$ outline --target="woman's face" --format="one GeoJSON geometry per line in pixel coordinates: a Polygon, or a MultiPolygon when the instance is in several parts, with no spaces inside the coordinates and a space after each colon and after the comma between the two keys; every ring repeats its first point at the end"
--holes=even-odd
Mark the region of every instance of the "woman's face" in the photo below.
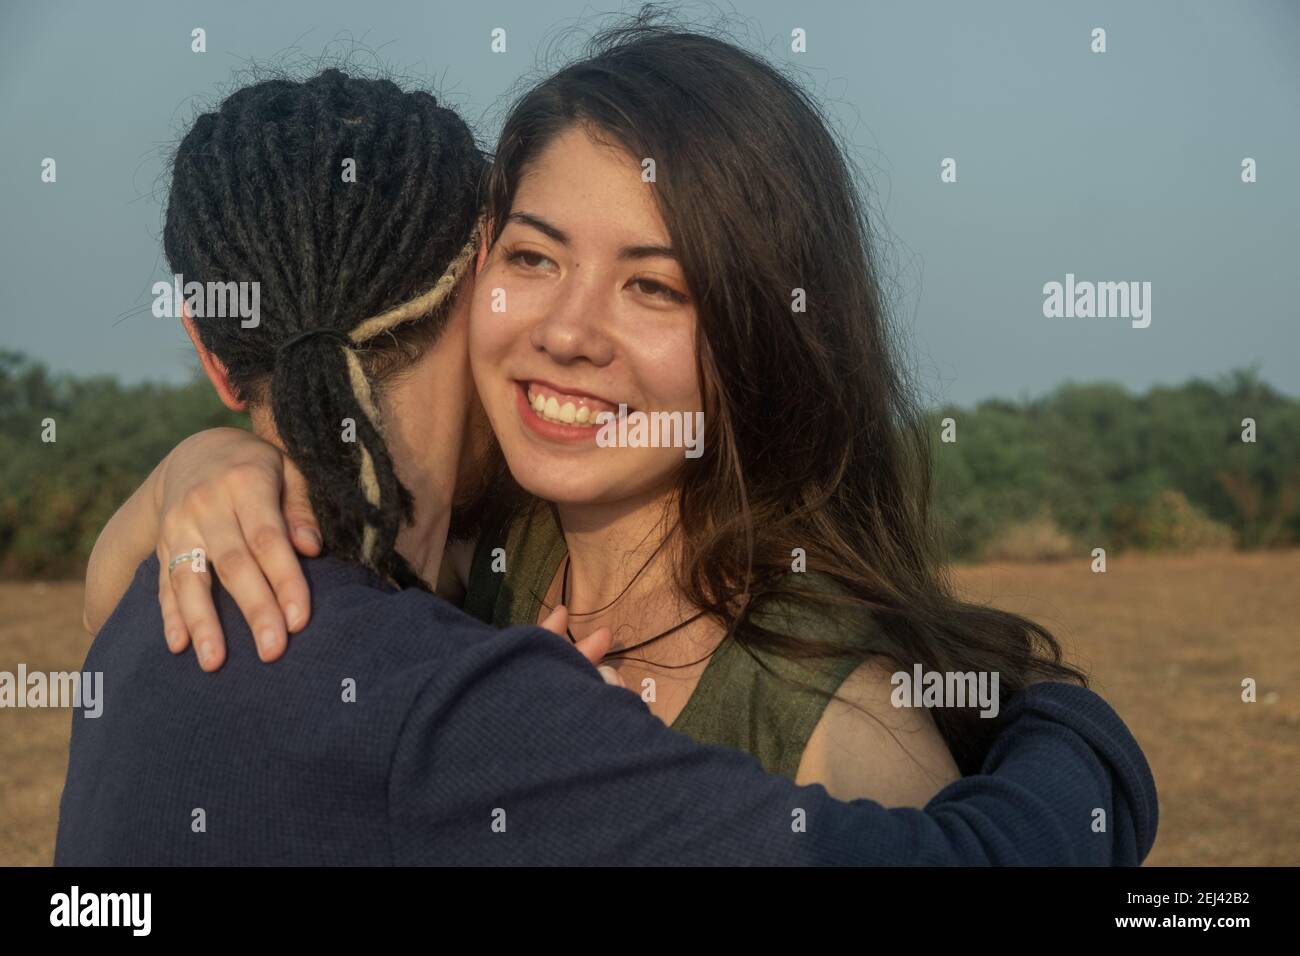
{"type": "Polygon", "coordinates": [[[688,450],[681,447],[602,447],[618,433],[614,421],[599,442],[596,416],[626,408],[629,426],[653,420],[651,412],[673,412],[693,430],[703,406],[696,374],[696,312],[680,266],[639,161],[620,148],[596,142],[577,125],[556,138],[535,160],[521,180],[507,221],[493,224],[499,234],[476,279],[470,317],[470,359],[481,400],[515,480],[530,493],[558,503],[610,503],[657,495],[673,485],[688,450]]]}

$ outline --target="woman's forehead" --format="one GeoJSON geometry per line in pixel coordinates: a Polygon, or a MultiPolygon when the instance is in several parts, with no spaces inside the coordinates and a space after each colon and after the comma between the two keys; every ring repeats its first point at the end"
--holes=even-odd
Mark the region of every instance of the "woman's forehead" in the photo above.
{"type": "Polygon", "coordinates": [[[577,126],[557,137],[527,166],[514,193],[511,214],[517,221],[520,214],[546,222],[570,238],[605,236],[620,243],[668,245],[669,236],[653,192],[654,185],[643,174],[646,165],[622,147],[594,139],[577,126]]]}

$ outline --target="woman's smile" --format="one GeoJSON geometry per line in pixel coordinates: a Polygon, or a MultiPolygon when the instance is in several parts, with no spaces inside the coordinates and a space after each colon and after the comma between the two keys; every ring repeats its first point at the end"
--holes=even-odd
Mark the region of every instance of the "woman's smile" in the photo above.
{"type": "Polygon", "coordinates": [[[598,397],[538,380],[513,381],[520,418],[531,431],[548,440],[570,443],[594,441],[600,422],[598,416],[619,414],[619,406],[598,397]]]}

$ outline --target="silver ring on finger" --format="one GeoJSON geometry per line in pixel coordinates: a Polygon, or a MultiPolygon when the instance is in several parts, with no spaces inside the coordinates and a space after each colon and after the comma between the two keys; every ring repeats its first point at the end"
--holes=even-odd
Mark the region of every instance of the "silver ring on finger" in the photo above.
{"type": "Polygon", "coordinates": [[[179,566],[186,563],[191,563],[201,559],[204,554],[203,549],[195,549],[175,557],[169,562],[168,569],[169,574],[179,566]]]}

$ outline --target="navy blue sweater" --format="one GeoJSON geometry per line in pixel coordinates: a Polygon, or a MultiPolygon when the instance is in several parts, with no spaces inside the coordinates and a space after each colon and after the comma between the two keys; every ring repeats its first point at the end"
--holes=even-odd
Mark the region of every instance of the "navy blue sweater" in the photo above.
{"type": "Polygon", "coordinates": [[[327,558],[303,562],[313,596],[313,619],[277,664],[261,664],[240,611],[218,584],[217,605],[228,646],[227,662],[217,674],[201,673],[191,653],[175,657],[166,649],[156,595],[157,561],[150,558],[91,647],[84,669],[103,673],[103,715],[93,719],[74,711],[68,774],[61,805],[55,862],[61,865],[396,864],[1139,864],[1153,844],[1157,814],[1154,782],[1140,749],[1116,713],[1094,693],[1069,684],[1039,684],[1016,696],[1002,709],[1000,733],[980,773],[949,784],[923,811],[835,801],[819,786],[802,787],[766,772],[747,754],[700,744],[662,724],[632,692],[606,685],[568,641],[529,626],[493,631],[432,594],[390,589],[362,569],[327,558]]]}

